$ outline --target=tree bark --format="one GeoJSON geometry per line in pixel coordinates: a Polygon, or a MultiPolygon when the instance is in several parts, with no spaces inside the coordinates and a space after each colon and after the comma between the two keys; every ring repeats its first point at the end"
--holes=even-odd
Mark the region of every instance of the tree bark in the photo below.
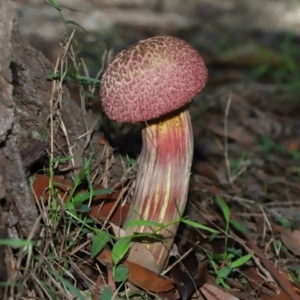
{"type": "MultiPolygon", "coordinates": [[[[0,2],[0,83],[0,240],[3,240],[7,238],[7,230],[9,207],[10,202],[7,196],[7,187],[4,162],[6,162],[5,155],[5,151],[10,143],[5,144],[8,139],[8,135],[12,132],[14,115],[14,107],[15,107],[12,95],[12,90],[13,88],[11,84],[12,78],[11,72],[9,68],[9,62],[11,54],[11,44],[10,40],[14,21],[13,9],[11,5],[10,1],[4,0],[0,2]]],[[[7,262],[7,248],[0,244],[0,282],[6,282],[8,277],[9,272],[7,262]]],[[[0,287],[0,298],[2,299],[4,295],[4,287],[0,287]]]]}

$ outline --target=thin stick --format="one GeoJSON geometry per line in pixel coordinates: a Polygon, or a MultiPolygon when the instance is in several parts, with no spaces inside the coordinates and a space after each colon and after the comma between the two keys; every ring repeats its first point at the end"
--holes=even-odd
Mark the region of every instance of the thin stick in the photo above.
{"type": "Polygon", "coordinates": [[[224,121],[224,135],[225,139],[224,146],[224,157],[226,168],[227,176],[230,183],[231,185],[233,182],[231,175],[231,170],[230,163],[228,155],[228,117],[231,104],[232,100],[232,95],[231,91],[230,91],[226,106],[225,110],[224,121]]]}

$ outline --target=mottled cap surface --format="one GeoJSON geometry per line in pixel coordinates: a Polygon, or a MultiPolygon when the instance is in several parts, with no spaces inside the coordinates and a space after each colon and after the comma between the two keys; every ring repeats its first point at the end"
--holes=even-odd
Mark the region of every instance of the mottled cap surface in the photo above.
{"type": "Polygon", "coordinates": [[[139,42],[126,49],[119,53],[106,69],[102,78],[100,89],[100,95],[103,110],[110,119],[120,122],[136,122],[145,121],[159,117],[180,108],[192,100],[205,86],[207,79],[207,70],[202,59],[196,50],[187,43],[181,39],[169,36],[156,36],[139,42]]]}

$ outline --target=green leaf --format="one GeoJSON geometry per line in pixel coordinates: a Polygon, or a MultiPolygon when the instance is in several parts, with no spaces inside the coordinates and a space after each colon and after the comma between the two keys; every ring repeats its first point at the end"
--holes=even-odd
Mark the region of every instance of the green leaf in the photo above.
{"type": "Polygon", "coordinates": [[[111,290],[110,286],[107,286],[104,290],[101,296],[101,299],[104,300],[109,300],[113,299],[113,294],[111,290]]]}
{"type": "Polygon", "coordinates": [[[22,283],[20,283],[22,282],[18,283],[12,281],[8,282],[9,281],[4,282],[0,281],[0,287],[22,287],[22,283]]]}
{"type": "Polygon", "coordinates": [[[252,258],[253,254],[251,253],[249,254],[248,254],[232,262],[231,261],[230,267],[232,268],[236,268],[241,266],[245,264],[252,258]]]}
{"type": "Polygon", "coordinates": [[[75,12],[82,12],[80,10],[69,7],[64,5],[60,5],[60,8],[62,8],[75,12]]]}
{"type": "Polygon", "coordinates": [[[156,227],[163,228],[164,226],[164,224],[157,222],[146,220],[137,220],[133,221],[125,222],[126,226],[130,227],[135,226],[141,226],[156,227]]]}
{"type": "Polygon", "coordinates": [[[108,189],[102,189],[100,190],[96,190],[92,192],[86,192],[80,193],[75,196],[72,201],[74,203],[76,203],[76,207],[79,203],[81,203],[87,200],[91,197],[102,195],[109,194],[113,192],[114,192],[114,190],[108,189]]]}
{"type": "Polygon", "coordinates": [[[0,239],[0,245],[15,247],[19,247],[36,246],[37,244],[37,242],[28,240],[16,239],[0,239]]]}
{"type": "Polygon", "coordinates": [[[227,266],[225,266],[221,268],[218,272],[218,276],[222,278],[225,278],[226,279],[232,270],[227,266]]]}
{"type": "Polygon", "coordinates": [[[112,260],[115,265],[126,255],[128,251],[130,246],[131,238],[120,238],[115,244],[112,250],[112,260]]]}
{"type": "Polygon", "coordinates": [[[45,0],[45,3],[53,7],[59,11],[60,11],[60,8],[56,1],[57,0],[49,0],[47,1],[45,0]]]}
{"type": "Polygon", "coordinates": [[[234,256],[239,257],[241,256],[241,251],[242,253],[241,249],[231,248],[227,248],[227,252],[230,253],[232,253],[234,256]]]}
{"type": "Polygon", "coordinates": [[[65,207],[68,213],[75,217],[77,217],[77,212],[73,203],[71,202],[66,202],[65,205],[65,207]]]}
{"type": "Polygon", "coordinates": [[[261,136],[262,142],[262,148],[263,148],[262,150],[266,153],[270,152],[272,148],[273,143],[272,142],[269,136],[264,134],[261,136]]]}
{"type": "Polygon", "coordinates": [[[247,233],[249,232],[247,228],[245,227],[240,223],[234,220],[230,220],[231,225],[233,225],[233,227],[234,227],[238,230],[243,233],[247,233]]]}
{"type": "Polygon", "coordinates": [[[110,238],[109,234],[105,231],[100,231],[95,237],[92,244],[91,251],[91,258],[93,258],[97,256],[99,252],[103,249],[105,245],[109,242],[110,238]]]}
{"type": "Polygon", "coordinates": [[[80,212],[83,213],[87,213],[92,209],[90,207],[86,205],[82,205],[80,209],[80,212]]]}
{"type": "Polygon", "coordinates": [[[223,200],[220,196],[216,195],[216,201],[218,205],[223,213],[225,219],[228,224],[230,220],[230,210],[226,203],[223,200]]]}
{"type": "Polygon", "coordinates": [[[233,253],[229,253],[225,252],[226,257],[227,261],[229,261],[234,258],[235,258],[235,255],[233,253]]]}
{"type": "Polygon", "coordinates": [[[81,170],[79,173],[74,176],[73,182],[76,187],[85,179],[85,170],[81,170]]]}
{"type": "Polygon", "coordinates": [[[113,276],[115,281],[118,282],[123,282],[127,280],[128,276],[128,269],[125,265],[121,264],[117,266],[114,270],[114,276],[113,276]]]}
{"type": "Polygon", "coordinates": [[[92,218],[88,216],[85,217],[85,222],[83,223],[88,224],[94,225],[95,224],[95,220],[92,218]]]}
{"type": "Polygon", "coordinates": [[[205,226],[193,221],[183,218],[182,220],[181,218],[181,222],[182,222],[193,227],[208,231],[215,234],[219,234],[219,231],[213,229],[209,227],[205,226]]]}
{"type": "Polygon", "coordinates": [[[130,167],[134,166],[136,163],[136,159],[134,159],[130,158],[127,154],[126,156],[126,159],[129,166],[130,167]]]}
{"type": "Polygon", "coordinates": [[[95,95],[89,92],[85,92],[84,95],[88,98],[94,99],[98,99],[98,96],[95,95]]]}
{"type": "Polygon", "coordinates": [[[81,81],[93,83],[95,84],[96,82],[96,84],[100,83],[100,80],[93,78],[85,76],[76,75],[76,79],[80,80],[81,81]]]}
{"type": "Polygon", "coordinates": [[[84,31],[87,32],[84,28],[85,27],[83,27],[78,23],[72,20],[66,20],[66,24],[69,24],[77,26],[84,31]]]}
{"type": "Polygon", "coordinates": [[[134,232],[134,233],[131,237],[132,241],[134,239],[141,239],[139,238],[147,237],[147,239],[157,240],[158,241],[165,242],[165,238],[163,236],[156,233],[155,232],[151,233],[142,233],[134,232]]]}
{"type": "Polygon", "coordinates": [[[278,221],[283,227],[290,228],[293,226],[293,222],[290,221],[283,217],[279,216],[274,218],[277,220],[275,221],[278,221]]]}
{"type": "Polygon", "coordinates": [[[227,259],[227,253],[225,252],[221,252],[223,253],[214,254],[210,257],[213,257],[211,258],[217,261],[222,261],[227,259]]]}

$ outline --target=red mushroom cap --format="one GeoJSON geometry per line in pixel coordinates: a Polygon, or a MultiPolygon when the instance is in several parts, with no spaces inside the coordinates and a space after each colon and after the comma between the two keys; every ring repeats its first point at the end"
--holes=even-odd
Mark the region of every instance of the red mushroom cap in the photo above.
{"type": "Polygon", "coordinates": [[[141,41],[122,51],[116,57],[109,65],[105,71],[101,81],[100,94],[103,110],[110,119],[120,122],[136,122],[145,121],[159,117],[180,108],[193,99],[204,87],[206,83],[208,74],[203,60],[196,50],[187,43],[179,38],[168,36],[158,36],[141,41]]]}

